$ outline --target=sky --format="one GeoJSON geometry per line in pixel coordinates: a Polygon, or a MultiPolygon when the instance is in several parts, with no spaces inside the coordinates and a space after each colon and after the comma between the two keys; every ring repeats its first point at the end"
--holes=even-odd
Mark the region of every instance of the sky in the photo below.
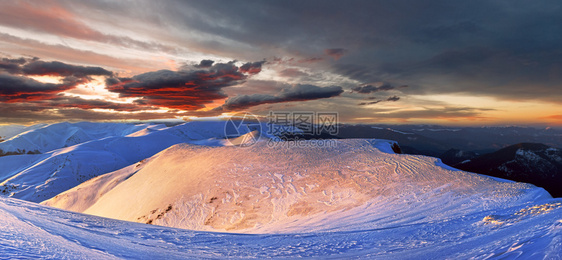
{"type": "Polygon", "coordinates": [[[210,1],[65,1],[61,0],[23,1],[0,1],[0,124],[29,124],[65,121],[116,121],[226,117],[243,111],[264,116],[273,111],[337,112],[341,123],[364,123],[470,125],[523,125],[562,126],[562,3],[556,0],[534,1],[505,0],[469,1],[210,1]]]}

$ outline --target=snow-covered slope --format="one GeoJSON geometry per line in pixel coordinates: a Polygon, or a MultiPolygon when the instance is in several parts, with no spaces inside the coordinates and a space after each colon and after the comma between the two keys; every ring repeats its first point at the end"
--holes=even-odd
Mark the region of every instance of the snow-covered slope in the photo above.
{"type": "Polygon", "coordinates": [[[136,137],[143,136],[147,135],[156,131],[162,130],[167,128],[169,128],[164,125],[158,124],[160,125],[148,125],[147,127],[133,133],[127,135],[127,137],[136,137]]]}
{"type": "Polygon", "coordinates": [[[69,190],[58,195],[51,199],[44,202],[45,205],[58,207],[77,212],[82,212],[88,208],[102,196],[109,191],[122,182],[126,180],[145,166],[148,161],[158,156],[153,156],[152,158],[144,160],[140,162],[121,169],[116,171],[93,178],[69,190]]]}
{"type": "Polygon", "coordinates": [[[0,144],[0,154],[11,153],[25,153],[29,152],[42,153],[92,140],[115,136],[124,136],[148,128],[153,128],[157,127],[162,128],[166,126],[161,125],[137,124],[139,125],[118,123],[94,123],[88,122],[72,123],[64,122],[50,125],[41,124],[21,129],[18,128],[19,134],[10,137],[0,144]]]}
{"type": "Polygon", "coordinates": [[[30,126],[18,125],[0,125],[0,140],[5,140],[9,139],[14,136],[24,132],[43,127],[47,124],[37,124],[35,125],[30,126]]]}
{"type": "MultiPolygon", "coordinates": [[[[172,127],[166,127],[162,125],[139,125],[92,123],[78,123],[84,127],[77,128],[75,124],[63,124],[69,129],[89,129],[82,132],[97,139],[39,154],[0,156],[0,194],[35,202],[39,202],[48,199],[85,181],[97,176],[117,170],[145,159],[173,145],[180,143],[190,143],[208,146],[216,146],[233,145],[225,139],[225,127],[226,121],[194,121],[172,127]]],[[[242,135],[251,132],[252,128],[241,128],[238,133],[242,135]]],[[[24,133],[9,140],[28,140],[24,133]]],[[[74,131],[64,130],[62,123],[52,126],[60,127],[62,133],[70,133],[74,131]]],[[[263,124],[261,129],[266,129],[267,125],[263,124]]],[[[44,136],[44,130],[37,136],[44,136]]],[[[62,146],[61,142],[53,146],[62,146]]]]}
{"type": "Polygon", "coordinates": [[[430,157],[392,154],[391,142],[359,139],[331,140],[330,147],[313,146],[311,141],[301,142],[302,147],[291,147],[289,142],[271,142],[263,140],[250,147],[212,147],[187,144],[180,144],[170,147],[143,165],[142,169],[101,196],[92,196],[87,188],[98,180],[88,182],[45,202],[45,204],[66,209],[86,208],[77,205],[92,205],[81,212],[117,219],[196,230],[256,233],[317,232],[324,231],[354,231],[442,221],[475,213],[509,208],[551,197],[543,189],[527,184],[517,183],[456,170],[444,165],[437,159],[430,157]]]}

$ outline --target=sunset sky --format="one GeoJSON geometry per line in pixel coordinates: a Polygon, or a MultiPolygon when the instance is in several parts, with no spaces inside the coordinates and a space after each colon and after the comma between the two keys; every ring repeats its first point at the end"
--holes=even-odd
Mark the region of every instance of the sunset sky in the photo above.
{"type": "Polygon", "coordinates": [[[45,122],[74,121],[139,120],[225,116],[242,110],[266,116],[269,111],[334,111],[339,113],[341,122],[364,123],[471,125],[525,125],[562,126],[562,3],[556,0],[548,1],[248,1],[0,1],[0,124],[29,124],[45,122]]]}

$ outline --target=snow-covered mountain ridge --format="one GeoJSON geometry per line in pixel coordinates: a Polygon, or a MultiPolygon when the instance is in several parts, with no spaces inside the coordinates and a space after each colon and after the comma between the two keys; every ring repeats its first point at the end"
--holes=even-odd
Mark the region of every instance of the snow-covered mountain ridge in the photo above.
{"type": "MultiPolygon", "coordinates": [[[[23,128],[15,128],[12,132],[13,136],[0,143],[0,155],[8,153],[14,154],[37,153],[43,153],[57,149],[70,146],[97,139],[115,136],[124,136],[146,128],[154,127],[154,125],[144,124],[98,123],[83,122],[77,123],[72,123],[64,122],[62,123],[52,124],[46,125],[42,124],[23,128]]],[[[161,124],[156,127],[166,127],[161,124]]]]}
{"type": "Polygon", "coordinates": [[[511,207],[550,196],[542,189],[526,184],[512,182],[455,170],[430,157],[394,154],[391,148],[393,142],[384,140],[347,139],[335,141],[334,147],[305,146],[301,147],[289,147],[278,141],[278,147],[272,148],[266,139],[250,147],[212,147],[188,144],[175,145],[159,153],[145,163],[129,168],[128,172],[137,171],[100,196],[93,196],[97,191],[87,187],[103,185],[123,173],[115,172],[87,182],[44,202],[43,204],[68,209],[75,209],[83,205],[92,205],[80,212],[111,218],[194,230],[263,233],[318,231],[351,231],[443,220],[449,218],[486,210],[511,207]]]}

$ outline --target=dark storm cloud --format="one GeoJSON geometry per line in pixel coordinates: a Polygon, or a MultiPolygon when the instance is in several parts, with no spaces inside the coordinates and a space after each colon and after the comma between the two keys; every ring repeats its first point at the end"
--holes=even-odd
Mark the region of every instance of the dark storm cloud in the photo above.
{"type": "Polygon", "coordinates": [[[201,62],[197,65],[196,66],[196,67],[201,68],[208,68],[212,66],[214,62],[213,60],[201,60],[201,62]]]}
{"type": "Polygon", "coordinates": [[[297,84],[290,88],[286,88],[281,91],[278,95],[282,100],[287,101],[310,100],[316,99],[327,98],[331,97],[338,96],[343,92],[342,88],[338,86],[323,87],[319,87],[312,85],[307,85],[297,84]]]}
{"type": "Polygon", "coordinates": [[[240,67],[240,71],[245,73],[252,74],[252,75],[261,72],[262,66],[265,62],[266,61],[261,61],[257,62],[249,62],[244,64],[240,67]]]}
{"type": "Polygon", "coordinates": [[[66,77],[69,76],[79,77],[96,76],[111,76],[114,74],[107,70],[100,67],[83,66],[71,65],[56,61],[47,62],[39,60],[36,60],[25,64],[22,68],[22,72],[27,75],[39,75],[62,76],[66,77]]]}
{"type": "MultiPolygon", "coordinates": [[[[196,110],[202,108],[207,104],[219,99],[228,97],[222,91],[223,88],[243,83],[247,79],[249,75],[258,73],[263,62],[249,63],[244,64],[245,69],[239,68],[232,62],[227,63],[216,63],[209,67],[203,69],[199,65],[197,69],[175,71],[167,70],[162,70],[140,74],[129,78],[110,78],[106,81],[108,90],[115,93],[119,93],[121,97],[137,97],[142,99],[136,101],[137,103],[183,110],[196,110]]],[[[204,61],[199,64],[211,64],[210,62],[204,61]]]]}
{"type": "MultiPolygon", "coordinates": [[[[562,88],[558,87],[562,77],[562,54],[559,47],[562,43],[562,8],[557,0],[533,1],[514,0],[509,2],[498,0],[481,0],[457,2],[443,0],[429,1],[398,0],[389,2],[371,1],[250,1],[243,4],[231,1],[145,1],[134,6],[123,2],[89,1],[77,3],[50,1],[46,4],[18,2],[1,8],[0,24],[81,39],[115,43],[121,46],[140,46],[147,44],[108,35],[92,28],[77,15],[102,14],[112,18],[125,17],[133,23],[146,22],[161,29],[171,42],[176,40],[178,46],[189,45],[193,50],[234,59],[253,60],[276,56],[285,61],[294,57],[292,62],[303,61],[303,66],[311,66],[320,63],[326,64],[331,72],[362,82],[388,82],[394,85],[409,84],[417,94],[448,93],[468,93],[522,100],[532,98],[553,101],[562,100],[562,88]],[[344,54],[346,59],[333,59],[311,58],[327,55],[337,58],[344,54]],[[446,76],[448,80],[434,80],[446,76]],[[190,34],[177,33],[186,31],[190,34]]],[[[165,50],[165,46],[151,48],[165,50]]]]}
{"type": "Polygon", "coordinates": [[[383,84],[379,86],[376,86],[372,84],[363,84],[363,85],[352,88],[351,87],[351,92],[355,92],[361,94],[368,94],[377,92],[382,91],[387,91],[397,89],[407,88],[408,86],[409,85],[404,85],[396,87],[389,84],[383,84]]]}
{"type": "Polygon", "coordinates": [[[365,85],[359,86],[352,88],[352,91],[362,94],[367,94],[382,91],[386,91],[395,89],[397,87],[392,86],[388,84],[384,84],[378,87],[370,84],[365,85]]]}
{"type": "Polygon", "coordinates": [[[8,62],[4,62],[2,59],[0,62],[0,71],[2,71],[6,72],[10,74],[16,74],[21,73],[21,67],[17,64],[12,63],[8,62]]]}
{"type": "Polygon", "coordinates": [[[401,98],[397,96],[393,96],[386,99],[388,101],[393,101],[394,102],[399,100],[401,98]]]}
{"type": "Polygon", "coordinates": [[[289,88],[285,88],[275,95],[262,94],[240,95],[228,98],[223,106],[215,109],[221,111],[240,110],[263,104],[267,104],[288,102],[313,100],[333,97],[338,96],[343,92],[342,88],[338,86],[324,87],[320,87],[312,85],[304,85],[298,84],[289,88]]]}
{"type": "MultiPolygon", "coordinates": [[[[382,102],[388,101],[392,102],[396,102],[396,101],[400,100],[400,97],[396,96],[392,96],[385,99],[375,100],[377,101],[362,102],[358,104],[360,106],[376,104],[382,102]]],[[[371,100],[377,98],[372,97],[368,98],[371,100]]]]}
{"type": "Polygon", "coordinates": [[[11,74],[51,76],[71,77],[80,78],[85,78],[89,76],[113,76],[112,72],[100,67],[72,65],[57,61],[43,61],[38,58],[17,58],[19,59],[2,58],[0,61],[0,70],[11,74]]]}
{"type": "MultiPolygon", "coordinates": [[[[0,71],[0,121],[4,123],[28,123],[56,121],[89,120],[111,120],[168,118],[178,115],[178,113],[161,113],[141,112],[144,110],[159,109],[149,105],[111,102],[99,99],[83,99],[78,97],[66,96],[61,93],[74,88],[79,84],[87,82],[87,75],[104,75],[108,74],[106,70],[98,70],[93,67],[85,67],[53,63],[57,66],[51,67],[52,63],[46,63],[34,68],[38,71],[26,71],[21,68],[0,71]],[[40,82],[24,75],[17,75],[28,72],[32,74],[66,76],[57,84],[40,82]],[[105,109],[117,111],[137,112],[134,114],[124,114],[112,112],[104,112],[94,111],[91,109],[105,109]],[[5,72],[13,72],[17,74],[9,74],[5,72]],[[47,68],[44,71],[38,68],[47,68]]],[[[21,59],[13,60],[3,59],[4,64],[11,64],[22,65],[27,63],[29,59],[21,59]]]]}
{"type": "MultiPolygon", "coordinates": [[[[559,48],[562,44],[562,9],[558,1],[549,0],[537,2],[523,1],[467,1],[463,2],[398,0],[389,2],[371,1],[292,1],[286,2],[256,1],[243,5],[233,2],[224,1],[219,4],[204,1],[168,3],[160,8],[169,12],[169,23],[177,27],[223,37],[242,46],[251,46],[241,55],[277,55],[277,50],[298,55],[297,59],[317,56],[320,52],[336,58],[345,53],[345,59],[322,61],[330,63],[332,72],[363,82],[385,81],[395,85],[409,84],[418,94],[447,93],[469,93],[521,100],[533,98],[551,101],[562,100],[562,90],[559,86],[562,79],[562,53],[559,48]],[[433,80],[444,75],[448,78],[446,82],[433,80]],[[194,15],[180,15],[187,12],[194,15]],[[458,81],[465,84],[451,84],[458,81]]],[[[226,50],[235,45],[218,42],[226,50]]]]}
{"type": "MultiPolygon", "coordinates": [[[[259,73],[264,62],[250,62],[243,65],[239,69],[233,62],[223,63],[215,63],[209,60],[204,60],[193,68],[178,71],[162,70],[140,74],[130,78],[122,77],[115,77],[113,73],[100,67],[93,67],[72,65],[56,61],[45,62],[35,58],[27,58],[15,59],[3,58],[0,62],[0,105],[5,112],[8,108],[17,109],[18,113],[31,112],[30,119],[33,115],[42,116],[49,111],[57,110],[57,116],[67,113],[71,113],[71,117],[81,114],[93,118],[97,115],[106,115],[107,113],[84,112],[80,110],[103,109],[118,111],[139,112],[158,109],[162,107],[187,110],[201,109],[205,104],[228,97],[222,92],[222,88],[242,83],[251,75],[259,73]],[[79,84],[86,83],[91,80],[89,76],[106,76],[106,88],[111,92],[119,93],[121,97],[139,97],[132,103],[119,103],[96,99],[84,99],[77,97],[63,95],[60,93],[73,89],[79,84]],[[34,75],[62,76],[61,83],[43,83],[29,77],[34,75]]],[[[177,111],[166,113],[177,115],[182,113],[177,111]]],[[[145,117],[151,113],[144,113],[145,117]]]]}
{"type": "MultiPolygon", "coordinates": [[[[144,105],[116,103],[98,99],[83,99],[78,97],[66,96],[60,93],[73,89],[80,84],[86,83],[90,80],[89,76],[111,76],[113,73],[100,67],[77,66],[55,61],[47,62],[42,61],[37,58],[20,58],[16,59],[2,58],[0,62],[0,119],[6,123],[28,123],[37,120],[45,121],[54,120],[86,120],[90,118],[98,120],[121,119],[128,118],[123,114],[95,112],[90,109],[107,109],[115,111],[140,111],[158,108],[144,105]],[[30,78],[31,75],[45,75],[62,77],[59,83],[46,83],[30,78]]],[[[145,112],[144,116],[149,116],[145,112]]],[[[162,115],[152,115],[158,117],[162,115]]]]}
{"type": "MultiPolygon", "coordinates": [[[[22,57],[18,58],[2,58],[0,62],[3,63],[7,63],[11,64],[22,65],[28,62],[28,59],[26,59],[22,57]]],[[[35,57],[34,59],[36,59],[35,57]]]]}
{"type": "Polygon", "coordinates": [[[352,91],[354,91],[358,93],[364,94],[368,94],[370,93],[379,91],[378,87],[371,85],[367,85],[363,86],[359,86],[352,89],[352,91]]]}
{"type": "Polygon", "coordinates": [[[62,84],[43,83],[30,78],[2,73],[0,73],[0,102],[23,102],[31,100],[51,99],[55,94],[74,88],[79,82],[72,79],[66,79],[62,84]]]}
{"type": "Polygon", "coordinates": [[[27,102],[35,100],[46,100],[54,98],[56,94],[75,88],[79,84],[87,83],[90,79],[89,76],[112,76],[112,72],[106,70],[100,67],[92,67],[72,65],[56,61],[48,62],[42,61],[37,58],[19,58],[17,59],[3,58],[0,61],[0,102],[27,102]],[[33,75],[52,76],[63,77],[60,83],[43,83],[29,77],[33,75]]]}
{"type": "Polygon", "coordinates": [[[84,99],[76,97],[65,96],[59,93],[75,88],[77,84],[83,83],[83,80],[72,76],[64,78],[60,84],[44,83],[24,76],[12,75],[0,73],[0,105],[3,111],[11,110],[26,111],[45,111],[58,108],[99,109],[111,109],[117,111],[136,111],[152,109],[157,109],[157,108],[135,104],[128,104],[118,103],[97,99],[84,99]]]}
{"type": "Polygon", "coordinates": [[[359,106],[370,105],[379,103],[383,101],[384,100],[376,100],[378,101],[363,102],[362,102],[358,104],[359,106]]]}
{"type": "Polygon", "coordinates": [[[21,72],[21,65],[25,64],[28,60],[24,58],[11,59],[9,58],[4,58],[0,59],[0,72],[2,71],[6,72],[10,74],[20,74],[21,72]]]}
{"type": "MultiPolygon", "coordinates": [[[[390,2],[360,1],[345,2],[335,1],[292,1],[274,2],[252,1],[243,5],[234,2],[220,1],[220,3],[199,1],[186,3],[181,1],[160,5],[159,9],[170,14],[168,17],[171,23],[194,30],[217,35],[258,48],[269,47],[277,48],[282,47],[292,52],[311,54],[325,52],[329,54],[341,55],[347,50],[356,50],[360,48],[399,46],[404,41],[414,40],[419,42],[434,39],[434,33],[453,31],[457,29],[464,29],[471,33],[477,31],[469,26],[455,26],[459,17],[474,27],[480,25],[472,21],[474,16],[488,15],[487,8],[496,7],[497,4],[487,2],[463,3],[452,3],[445,1],[433,1],[429,3],[417,1],[399,1],[390,2]],[[469,10],[480,6],[484,9],[473,15],[469,10]],[[216,21],[220,16],[220,22],[216,21]]],[[[451,33],[448,38],[460,37],[451,33]]]]}

